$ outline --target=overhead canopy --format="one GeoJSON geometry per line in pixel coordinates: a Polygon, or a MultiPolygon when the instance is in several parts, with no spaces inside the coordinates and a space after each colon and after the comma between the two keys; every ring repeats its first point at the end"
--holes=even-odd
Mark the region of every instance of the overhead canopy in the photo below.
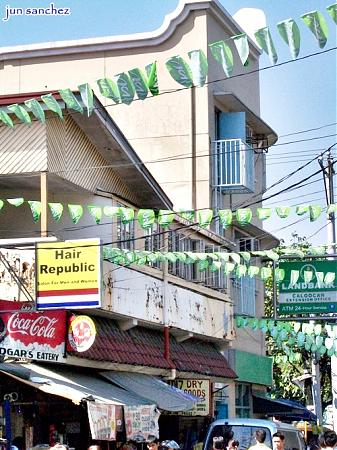
{"type": "Polygon", "coordinates": [[[304,420],[309,421],[316,421],[316,416],[303,405],[297,402],[286,399],[272,399],[261,394],[253,394],[253,412],[275,417],[280,418],[284,421],[304,420]]]}
{"type": "Polygon", "coordinates": [[[245,112],[247,117],[247,121],[251,124],[254,129],[255,133],[265,136],[268,141],[268,146],[274,145],[277,141],[278,137],[275,131],[267,124],[256,114],[245,105],[236,95],[231,92],[226,92],[223,91],[219,92],[215,92],[214,97],[221,103],[222,103],[233,112],[240,111],[245,112]]]}
{"type": "Polygon", "coordinates": [[[135,394],[146,398],[152,403],[157,404],[159,408],[168,411],[183,411],[191,409],[200,399],[179,389],[171,386],[157,378],[149,375],[139,373],[107,371],[100,373],[102,376],[115,383],[119,386],[135,394]]]}
{"type": "Polygon", "coordinates": [[[55,366],[55,370],[51,370],[35,364],[22,364],[0,363],[0,371],[28,385],[46,393],[66,398],[77,404],[83,400],[103,402],[118,405],[132,405],[151,404],[149,401],[133,393],[120,388],[117,386],[93,376],[80,372],[77,367],[76,370],[70,370],[61,366],[55,366]]]}

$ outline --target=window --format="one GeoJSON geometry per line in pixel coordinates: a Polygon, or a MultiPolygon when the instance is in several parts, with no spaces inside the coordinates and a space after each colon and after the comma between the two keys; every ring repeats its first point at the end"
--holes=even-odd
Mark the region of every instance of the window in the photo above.
{"type": "MultiPolygon", "coordinates": [[[[159,252],[163,250],[163,236],[160,229],[158,224],[156,222],[152,227],[146,230],[145,231],[146,238],[145,239],[145,249],[146,251],[155,252],[159,252]]],[[[162,265],[160,261],[157,261],[150,264],[150,266],[156,268],[160,270],[162,265]]]]}
{"type": "MultiPolygon", "coordinates": [[[[135,227],[134,220],[128,223],[123,223],[120,217],[118,217],[117,220],[117,246],[122,249],[134,250],[135,227]]],[[[122,207],[126,205],[121,204],[117,204],[117,206],[122,207]]]]}
{"type": "Polygon", "coordinates": [[[255,317],[256,291],[256,282],[255,278],[251,278],[246,276],[239,278],[233,277],[231,280],[231,296],[233,300],[234,306],[234,310],[235,314],[245,315],[255,317]]]}
{"type": "MultiPolygon", "coordinates": [[[[204,286],[219,290],[225,290],[227,287],[227,276],[224,274],[222,269],[212,272],[210,268],[209,268],[205,271],[204,286]]],[[[211,245],[205,245],[205,252],[207,253],[220,252],[220,248],[219,246],[211,245]]]]}
{"type": "Polygon", "coordinates": [[[236,385],[235,405],[236,411],[236,417],[241,418],[249,418],[250,416],[250,386],[247,384],[240,383],[236,385]]]}

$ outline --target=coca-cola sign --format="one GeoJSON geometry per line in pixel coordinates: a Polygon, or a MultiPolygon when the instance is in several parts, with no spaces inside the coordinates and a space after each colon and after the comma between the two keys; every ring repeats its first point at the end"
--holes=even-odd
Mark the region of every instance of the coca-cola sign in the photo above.
{"type": "Polygon", "coordinates": [[[0,342],[0,355],[20,358],[54,362],[61,362],[64,358],[66,322],[66,311],[31,312],[19,311],[14,313],[2,313],[0,317],[2,324],[1,328],[2,342],[0,342]]]}

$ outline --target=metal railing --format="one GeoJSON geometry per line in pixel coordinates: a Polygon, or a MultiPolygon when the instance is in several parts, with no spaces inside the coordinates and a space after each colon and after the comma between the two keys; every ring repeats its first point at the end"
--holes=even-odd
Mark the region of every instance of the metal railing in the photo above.
{"type": "Polygon", "coordinates": [[[212,147],[212,180],[213,188],[219,188],[223,191],[227,190],[232,192],[243,193],[254,192],[254,181],[255,177],[254,160],[254,149],[241,139],[227,139],[214,141],[212,147]]]}

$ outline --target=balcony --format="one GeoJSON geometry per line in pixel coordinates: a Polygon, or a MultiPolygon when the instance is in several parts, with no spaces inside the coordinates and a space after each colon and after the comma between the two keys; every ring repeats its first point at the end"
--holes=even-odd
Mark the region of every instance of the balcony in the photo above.
{"type": "Polygon", "coordinates": [[[241,139],[227,139],[214,141],[212,145],[212,187],[222,193],[228,192],[233,193],[250,193],[254,192],[254,180],[255,176],[254,161],[254,149],[241,139]]]}

